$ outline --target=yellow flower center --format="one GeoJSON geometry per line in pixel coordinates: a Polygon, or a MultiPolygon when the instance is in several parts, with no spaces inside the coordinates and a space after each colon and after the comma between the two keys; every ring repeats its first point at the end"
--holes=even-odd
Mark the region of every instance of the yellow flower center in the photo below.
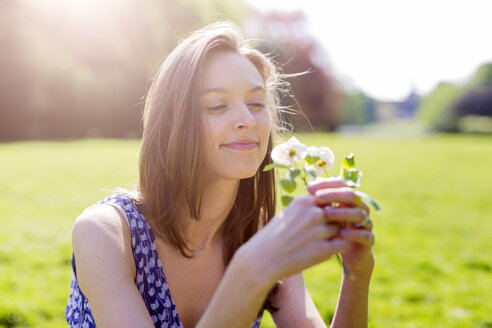
{"type": "Polygon", "coordinates": [[[322,160],[318,160],[316,163],[316,167],[317,166],[321,168],[327,165],[327,164],[326,162],[322,160]]]}
{"type": "Polygon", "coordinates": [[[296,150],[292,149],[290,149],[289,152],[289,157],[292,157],[296,155],[296,150]]]}

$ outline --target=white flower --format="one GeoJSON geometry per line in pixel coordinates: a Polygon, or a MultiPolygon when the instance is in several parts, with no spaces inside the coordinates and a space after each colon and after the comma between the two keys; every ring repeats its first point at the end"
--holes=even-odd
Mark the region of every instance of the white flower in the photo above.
{"type": "Polygon", "coordinates": [[[307,156],[315,157],[319,157],[319,149],[317,147],[311,146],[307,148],[307,156]]]}
{"type": "Polygon", "coordinates": [[[292,137],[287,143],[283,143],[275,146],[271,153],[271,157],[274,163],[281,164],[289,166],[295,163],[296,160],[305,159],[307,152],[307,147],[303,144],[298,141],[295,137],[292,137]]]}
{"type": "Polygon", "coordinates": [[[333,168],[335,157],[333,153],[330,148],[326,147],[318,147],[320,148],[313,147],[309,147],[308,152],[308,156],[315,157],[319,158],[311,165],[308,167],[315,169],[318,175],[321,175],[325,170],[329,170],[333,168]]]}

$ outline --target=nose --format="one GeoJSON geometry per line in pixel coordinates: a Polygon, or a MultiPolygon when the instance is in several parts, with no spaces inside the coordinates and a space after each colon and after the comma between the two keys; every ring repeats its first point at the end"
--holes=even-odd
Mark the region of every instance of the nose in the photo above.
{"type": "Polygon", "coordinates": [[[247,105],[241,102],[236,107],[236,115],[234,123],[234,128],[237,130],[246,130],[254,128],[256,124],[256,120],[254,116],[251,112],[247,105]]]}

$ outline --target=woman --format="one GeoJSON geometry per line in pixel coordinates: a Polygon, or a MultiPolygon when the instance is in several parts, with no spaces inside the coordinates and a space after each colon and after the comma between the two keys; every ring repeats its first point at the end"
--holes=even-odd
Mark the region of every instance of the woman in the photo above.
{"type": "Polygon", "coordinates": [[[324,179],[310,185],[310,195],[298,197],[282,212],[275,215],[275,181],[272,171],[263,172],[263,168],[269,163],[273,140],[279,130],[277,89],[281,84],[274,66],[264,55],[246,46],[235,27],[228,23],[216,23],[196,32],[179,44],[163,63],[148,94],[144,114],[144,130],[140,155],[140,178],[138,191],[133,194],[115,194],[86,210],[75,222],[72,234],[74,254],[72,287],[66,317],[71,327],[167,327],[259,327],[263,309],[269,310],[278,327],[326,327],[303,282],[302,271],[340,252],[347,267],[358,279],[343,278],[339,299],[332,327],[367,327],[368,286],[374,264],[371,248],[374,241],[371,224],[362,225],[367,207],[341,179],[324,179]],[[334,201],[347,206],[337,208],[329,206],[334,201]]]}

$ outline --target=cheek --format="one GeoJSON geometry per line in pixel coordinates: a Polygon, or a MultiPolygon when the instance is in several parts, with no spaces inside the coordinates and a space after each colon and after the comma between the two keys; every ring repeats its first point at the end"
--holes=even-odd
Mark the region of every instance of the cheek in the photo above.
{"type": "Polygon", "coordinates": [[[267,113],[267,115],[262,115],[256,118],[256,125],[257,131],[259,135],[262,139],[267,140],[270,134],[271,126],[271,122],[270,117],[267,113]]]}
{"type": "Polygon", "coordinates": [[[262,155],[263,159],[266,154],[268,145],[268,141],[270,136],[271,128],[271,123],[270,116],[267,114],[257,118],[257,122],[256,126],[258,135],[260,137],[261,141],[261,149],[262,155]]]}
{"type": "Polygon", "coordinates": [[[206,151],[205,155],[212,158],[212,159],[217,157],[217,153],[221,144],[227,139],[227,131],[225,128],[226,126],[224,120],[219,118],[215,118],[208,117],[203,120],[203,134],[202,144],[206,151]]]}

